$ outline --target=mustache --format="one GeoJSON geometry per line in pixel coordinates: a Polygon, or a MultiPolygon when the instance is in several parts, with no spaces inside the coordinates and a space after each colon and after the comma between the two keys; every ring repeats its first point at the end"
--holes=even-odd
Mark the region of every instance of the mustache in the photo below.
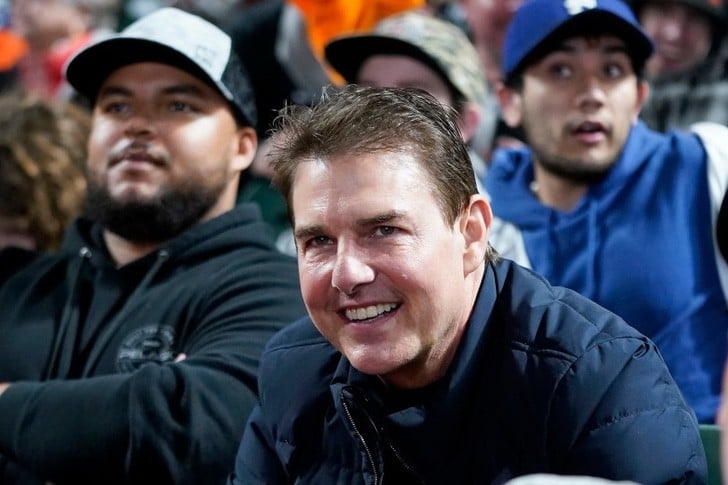
{"type": "Polygon", "coordinates": [[[109,158],[109,166],[113,166],[125,160],[145,162],[161,167],[169,165],[168,158],[164,156],[145,143],[137,142],[133,142],[129,144],[112,151],[109,158]]]}

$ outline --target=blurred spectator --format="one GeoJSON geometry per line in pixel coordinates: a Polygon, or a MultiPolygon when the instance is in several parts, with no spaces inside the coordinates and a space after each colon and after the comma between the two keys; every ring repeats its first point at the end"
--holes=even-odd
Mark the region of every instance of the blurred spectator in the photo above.
{"type": "MultiPolygon", "coordinates": [[[[505,32],[515,11],[523,0],[456,0],[451,3],[453,9],[459,9],[467,24],[472,41],[477,51],[485,71],[486,78],[490,86],[490,91],[494,93],[502,82],[501,55],[505,32]]],[[[496,100],[486,102],[486,109],[492,110],[497,113],[495,126],[487,134],[479,133],[473,141],[473,148],[483,156],[485,160],[490,160],[490,151],[496,147],[516,147],[521,146],[524,138],[522,130],[510,126],[503,121],[496,100]]]]}
{"type": "Polygon", "coordinates": [[[560,0],[527,0],[517,12],[506,37],[503,66],[507,82],[498,94],[507,121],[523,127],[528,137],[528,148],[497,151],[483,183],[492,199],[493,212],[502,225],[517,229],[518,237],[503,244],[495,234],[491,240],[500,253],[536,270],[554,284],[571,288],[612,310],[656,343],[680,389],[702,423],[714,421],[720,397],[722,365],[726,357],[728,266],[717,254],[714,223],[728,186],[728,128],[717,123],[701,123],[688,132],[656,133],[637,119],[650,87],[641,74],[654,46],[629,8],[620,0],[564,3],[560,0]]]}
{"type": "Polygon", "coordinates": [[[97,39],[113,32],[116,27],[120,0],[12,0],[10,19],[12,29],[27,42],[29,50],[19,63],[19,80],[22,87],[29,91],[38,93],[49,98],[68,98],[73,92],[64,81],[62,71],[65,63],[75,51],[97,39]]]}
{"type": "Polygon", "coordinates": [[[281,238],[277,245],[285,252],[292,253],[291,242],[288,236],[289,226],[288,215],[284,199],[270,184],[270,172],[266,158],[267,148],[267,135],[277,111],[287,103],[310,105],[329,81],[322,66],[311,50],[307,37],[305,21],[299,10],[290,3],[283,0],[265,0],[248,6],[235,15],[228,25],[234,48],[245,66],[252,83],[258,115],[257,133],[261,141],[253,163],[250,169],[242,173],[238,198],[238,203],[255,202],[261,209],[264,219],[272,229],[275,238],[281,238]]]}
{"type": "Polygon", "coordinates": [[[335,37],[345,34],[369,31],[381,20],[397,13],[425,6],[425,0],[289,0],[302,14],[306,22],[307,37],[315,56],[320,60],[324,59],[323,50],[327,43],[335,37]]]}
{"type": "Polygon", "coordinates": [[[278,191],[270,186],[271,171],[266,158],[267,148],[267,135],[278,110],[286,104],[298,104],[309,105],[315,103],[323,88],[330,83],[329,76],[333,74],[335,83],[341,83],[334,72],[325,70],[323,60],[323,47],[330,38],[343,33],[368,30],[380,19],[388,15],[424,5],[424,0],[333,0],[265,0],[246,3],[243,9],[236,9],[230,20],[225,23],[234,43],[234,47],[246,68],[252,81],[259,118],[257,130],[261,143],[251,169],[242,174],[238,202],[255,202],[261,207],[264,218],[269,224],[278,240],[278,247],[285,252],[293,252],[286,206],[278,191]]]}
{"type": "MultiPolygon", "coordinates": [[[[232,19],[237,18],[238,13],[254,2],[250,0],[168,0],[171,6],[199,16],[215,24],[223,30],[229,30],[230,24],[232,19]]],[[[158,4],[162,0],[157,0],[158,4]]]]}
{"type": "Polygon", "coordinates": [[[725,107],[728,100],[728,44],[725,39],[727,15],[723,0],[634,0],[632,5],[646,33],[653,39],[656,48],[654,54],[646,64],[646,73],[651,82],[651,92],[640,115],[651,128],[662,131],[672,128],[688,128],[691,124],[701,121],[713,121],[728,125],[728,111],[725,107]]]}
{"type": "Polygon", "coordinates": [[[86,159],[86,142],[90,127],[90,118],[86,111],[71,103],[48,101],[37,95],[16,93],[8,93],[0,97],[0,247],[11,245],[44,251],[57,249],[67,224],[81,212],[86,186],[83,170],[83,165],[86,159]]]}
{"type": "MultiPolygon", "coordinates": [[[[465,142],[469,143],[485,119],[493,131],[495,110],[484,110],[488,87],[483,70],[473,45],[461,30],[450,23],[420,12],[406,12],[383,19],[369,32],[342,36],[335,38],[325,46],[325,54],[327,62],[341,74],[348,83],[382,87],[413,87],[422,89],[430,93],[444,105],[454,108],[458,113],[458,126],[465,142]]],[[[479,178],[485,173],[485,164],[477,154],[470,149],[471,160],[479,178]]]]}
{"type": "Polygon", "coordinates": [[[17,86],[18,70],[18,64],[20,60],[28,51],[28,45],[23,38],[11,30],[9,25],[10,7],[7,0],[0,0],[0,92],[9,90],[17,86]]]}
{"type": "Polygon", "coordinates": [[[486,72],[487,79],[494,86],[502,80],[501,59],[502,48],[506,30],[515,11],[523,0],[458,0],[457,2],[463,10],[472,34],[472,39],[486,72]]]}
{"type": "Polygon", "coordinates": [[[691,71],[704,62],[718,46],[724,35],[726,15],[722,0],[634,0],[632,5],[645,31],[652,39],[655,44],[655,52],[646,64],[646,72],[648,76],[655,77],[691,71]]]}
{"type": "Polygon", "coordinates": [[[40,256],[2,283],[5,264],[18,250],[0,252],[0,484],[218,484],[228,472],[247,416],[257,401],[256,377],[259,353],[271,335],[303,313],[295,261],[275,250],[255,206],[235,204],[239,173],[251,163],[257,143],[252,91],[226,34],[201,18],[170,7],[145,16],[118,35],[92,44],[73,56],[65,71],[70,84],[93,104],[93,121],[88,139],[86,212],[68,227],[60,251],[40,256]]]}
{"type": "Polygon", "coordinates": [[[143,16],[163,7],[170,6],[173,0],[121,0],[118,19],[117,30],[121,30],[143,16]]]}

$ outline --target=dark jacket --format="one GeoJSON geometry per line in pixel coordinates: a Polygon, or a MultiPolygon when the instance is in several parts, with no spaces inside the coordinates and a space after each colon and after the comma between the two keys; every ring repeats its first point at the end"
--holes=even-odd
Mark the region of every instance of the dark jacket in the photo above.
{"type": "Polygon", "coordinates": [[[614,479],[629,479],[644,484],[706,482],[706,463],[694,413],[687,407],[654,344],[615,315],[570,290],[549,285],[538,276],[506,259],[489,267],[454,361],[446,376],[426,389],[401,393],[386,388],[377,377],[361,375],[319,335],[308,318],[293,324],[272,339],[263,355],[259,380],[261,403],[249,420],[230,482],[237,484],[309,483],[316,484],[484,484],[501,483],[513,477],[536,472],[589,475],[614,479]]]}
{"type": "Polygon", "coordinates": [[[246,419],[257,402],[256,377],[261,349],[274,332],[306,313],[300,297],[295,260],[276,251],[254,206],[243,206],[192,228],[153,253],[117,269],[106,251],[99,227],[81,219],[74,224],[58,254],[40,257],[0,285],[0,381],[13,383],[0,398],[0,452],[5,458],[0,465],[0,483],[38,483],[30,475],[56,483],[220,483],[229,473],[246,419]],[[183,362],[173,362],[181,352],[187,356],[183,362]]]}

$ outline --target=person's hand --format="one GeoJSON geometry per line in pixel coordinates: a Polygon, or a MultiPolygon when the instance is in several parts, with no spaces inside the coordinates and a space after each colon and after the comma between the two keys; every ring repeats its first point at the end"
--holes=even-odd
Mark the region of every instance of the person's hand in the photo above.
{"type": "Polygon", "coordinates": [[[4,392],[10,385],[10,383],[1,383],[0,381],[0,397],[4,392]]]}

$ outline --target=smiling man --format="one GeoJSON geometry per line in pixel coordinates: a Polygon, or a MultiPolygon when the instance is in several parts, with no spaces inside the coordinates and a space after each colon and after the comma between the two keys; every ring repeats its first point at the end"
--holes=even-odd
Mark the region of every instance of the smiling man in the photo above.
{"type": "Polygon", "coordinates": [[[493,219],[487,198],[478,194],[466,147],[457,129],[456,115],[424,91],[408,88],[348,87],[310,109],[301,107],[285,112],[274,138],[275,182],[288,200],[296,241],[302,294],[310,316],[295,323],[274,336],[263,355],[259,383],[261,403],[248,422],[230,484],[314,483],[319,484],[502,483],[513,477],[533,473],[587,475],[646,483],[704,483],[705,460],[694,414],[688,409],[653,343],[614,315],[568,289],[553,287],[532,272],[498,256],[487,242],[493,219]]]}
{"type": "MultiPolygon", "coordinates": [[[[43,255],[0,285],[0,484],[84,483],[192,484],[220,482],[228,475],[246,418],[257,401],[257,363],[264,344],[273,333],[305,313],[298,285],[295,260],[277,252],[256,207],[235,205],[239,175],[252,161],[256,148],[252,92],[225,33],[202,19],[176,9],[161,9],[142,18],[118,35],[89,46],[74,56],[67,67],[68,82],[93,103],[87,162],[88,191],[86,215],[73,223],[58,253],[43,255]]],[[[0,253],[1,266],[18,253],[0,253]]]]}
{"type": "Polygon", "coordinates": [[[517,11],[506,38],[504,53],[505,86],[498,92],[506,122],[524,129],[529,147],[498,152],[483,183],[491,198],[497,226],[513,228],[506,243],[495,233],[491,243],[503,254],[545,276],[553,284],[569,287],[614,312],[656,343],[681,391],[701,422],[713,422],[720,397],[722,367],[726,356],[728,269],[715,244],[715,221],[728,184],[728,128],[710,122],[695,126],[692,132],[660,134],[650,130],[637,118],[650,90],[641,73],[654,48],[627,6],[619,0],[529,0],[517,11]]]}

